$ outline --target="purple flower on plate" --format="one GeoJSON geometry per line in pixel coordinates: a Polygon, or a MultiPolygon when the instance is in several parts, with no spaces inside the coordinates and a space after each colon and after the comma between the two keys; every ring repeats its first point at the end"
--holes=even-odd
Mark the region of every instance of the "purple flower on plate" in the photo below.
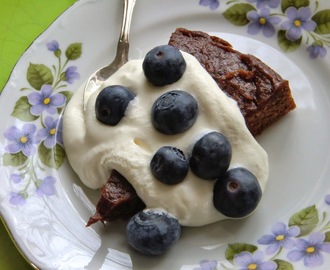
{"type": "Polygon", "coordinates": [[[307,47],[307,51],[309,52],[309,55],[311,59],[316,59],[318,57],[325,57],[325,56],[327,52],[326,48],[325,48],[321,45],[315,44],[313,44],[307,47]]]}
{"type": "Polygon", "coordinates": [[[201,266],[193,269],[194,270],[213,270],[217,269],[217,264],[218,264],[216,260],[209,261],[207,260],[202,260],[199,265],[201,266]]]}
{"type": "Polygon", "coordinates": [[[220,6],[220,2],[217,0],[200,0],[199,3],[199,5],[204,6],[209,6],[211,10],[215,10],[216,9],[220,6]]]}
{"type": "Polygon", "coordinates": [[[62,123],[61,119],[56,119],[54,120],[51,116],[47,116],[44,121],[44,124],[45,128],[40,129],[37,134],[38,138],[42,140],[44,139],[44,144],[47,148],[52,149],[55,145],[56,143],[63,144],[62,131],[62,123]]]}
{"type": "Polygon", "coordinates": [[[274,8],[278,7],[278,6],[280,2],[280,0],[248,0],[248,2],[252,3],[256,3],[257,8],[263,8],[267,6],[271,7],[269,8],[274,8]]]}
{"type": "Polygon", "coordinates": [[[247,17],[250,22],[248,26],[248,33],[253,35],[258,34],[261,30],[265,37],[270,37],[274,35],[275,33],[275,29],[274,25],[279,23],[280,22],[280,18],[279,17],[271,16],[270,14],[270,10],[266,8],[262,8],[258,14],[258,12],[254,10],[247,13],[247,17]]]}
{"type": "Polygon", "coordinates": [[[314,30],[316,26],[316,23],[310,19],[311,15],[311,11],[309,7],[301,7],[298,9],[292,6],[288,8],[287,8],[285,12],[286,16],[287,16],[288,20],[287,20],[281,24],[281,28],[286,31],[286,38],[289,40],[294,41],[299,39],[302,35],[302,31],[304,30],[309,32],[314,30]]]}
{"type": "Polygon", "coordinates": [[[277,268],[277,264],[275,262],[271,261],[264,261],[264,255],[262,251],[256,251],[252,254],[249,252],[244,251],[238,254],[234,257],[234,264],[240,267],[239,269],[242,270],[248,270],[252,269],[259,270],[274,270],[277,268]]]}
{"type": "Polygon", "coordinates": [[[288,259],[293,262],[300,261],[302,258],[305,266],[310,267],[314,267],[322,265],[324,261],[322,252],[330,253],[330,243],[324,242],[325,238],[325,234],[319,233],[314,233],[309,236],[308,240],[304,239],[297,239],[295,249],[291,251],[287,254],[288,259]]]}
{"type": "Polygon", "coordinates": [[[10,180],[14,183],[16,184],[21,182],[22,180],[22,176],[20,174],[14,173],[16,174],[12,174],[10,177],[10,180]]]}
{"type": "Polygon", "coordinates": [[[5,149],[8,153],[13,154],[19,153],[21,151],[25,156],[29,157],[35,154],[36,150],[35,144],[39,142],[36,136],[35,137],[36,126],[32,124],[28,123],[27,123],[22,126],[22,129],[17,128],[19,127],[13,126],[11,127],[6,130],[4,134],[5,138],[9,140],[11,143],[6,146],[5,149]]]}
{"type": "Polygon", "coordinates": [[[31,93],[28,96],[28,101],[32,106],[30,110],[31,114],[38,116],[42,114],[44,110],[45,111],[51,114],[55,114],[57,111],[56,109],[64,105],[66,99],[64,95],[59,93],[55,94],[53,94],[53,90],[51,85],[43,85],[40,91],[31,93]]]}
{"type": "Polygon", "coordinates": [[[330,194],[328,194],[327,196],[326,194],[325,201],[328,206],[329,204],[330,206],[330,194]]]}
{"type": "Polygon", "coordinates": [[[44,196],[49,196],[54,195],[56,190],[55,187],[56,179],[52,176],[48,176],[43,179],[44,180],[39,180],[37,183],[37,185],[36,194],[41,197],[44,196]]]}
{"type": "Polygon", "coordinates": [[[56,52],[59,48],[59,44],[56,40],[52,40],[52,41],[47,43],[46,45],[48,50],[51,51],[56,52]]]}
{"type": "Polygon", "coordinates": [[[65,72],[65,80],[70,84],[72,84],[74,81],[75,80],[80,78],[80,76],[78,72],[77,71],[76,72],[77,68],[76,66],[70,66],[70,68],[69,66],[65,72]]]}
{"type": "Polygon", "coordinates": [[[9,202],[14,205],[24,205],[26,203],[26,199],[27,195],[26,193],[18,192],[20,193],[15,192],[11,192],[9,202]]]}
{"type": "Polygon", "coordinates": [[[280,247],[288,248],[292,248],[295,244],[295,242],[293,238],[299,235],[300,231],[299,227],[296,226],[292,226],[288,228],[287,227],[284,223],[280,222],[276,223],[272,226],[272,234],[263,235],[257,242],[263,245],[267,245],[266,252],[268,254],[272,254],[276,252],[280,249],[280,247]]]}

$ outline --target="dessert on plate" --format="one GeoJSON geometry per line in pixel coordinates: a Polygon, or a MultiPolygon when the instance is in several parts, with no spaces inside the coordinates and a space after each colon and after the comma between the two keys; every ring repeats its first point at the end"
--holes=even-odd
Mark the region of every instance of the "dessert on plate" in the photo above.
{"type": "MultiPolygon", "coordinates": [[[[164,253],[180,238],[181,226],[201,226],[229,218],[241,218],[249,215],[257,208],[268,179],[268,160],[267,155],[246,126],[246,116],[238,102],[219,89],[218,84],[194,56],[169,45],[163,45],[152,49],[142,60],[131,60],[101,85],[97,92],[91,94],[86,103],[86,111],[83,110],[83,97],[84,85],[79,88],[70,101],[65,111],[63,120],[64,144],[70,164],[85,185],[91,188],[101,189],[101,197],[96,208],[96,212],[87,223],[88,226],[98,221],[106,222],[125,217],[130,219],[127,225],[127,238],[130,245],[137,250],[148,255],[158,255],[164,253]]],[[[233,75],[242,76],[239,71],[233,75]]],[[[258,130],[254,134],[262,132],[258,130]]]]}
{"type": "Polygon", "coordinates": [[[281,76],[255,56],[248,54],[244,54],[235,50],[230,43],[216,36],[211,36],[204,32],[198,31],[193,31],[183,28],[177,28],[170,37],[169,44],[196,57],[201,64],[208,72],[218,84],[221,90],[225,92],[236,101],[245,119],[247,125],[251,133],[255,136],[261,134],[263,130],[285,115],[296,107],[295,103],[292,96],[288,81],[283,79],[281,76]]]}

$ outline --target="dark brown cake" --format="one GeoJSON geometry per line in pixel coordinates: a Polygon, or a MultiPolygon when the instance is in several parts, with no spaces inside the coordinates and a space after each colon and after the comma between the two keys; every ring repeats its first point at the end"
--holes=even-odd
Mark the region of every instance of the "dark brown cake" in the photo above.
{"type": "Polygon", "coordinates": [[[119,173],[117,171],[113,170],[109,179],[106,184],[101,190],[101,196],[97,204],[95,213],[89,220],[86,226],[89,226],[99,221],[104,222],[112,221],[121,218],[128,218],[145,208],[145,205],[141,199],[139,198],[131,184],[119,173]]]}
{"type": "Polygon", "coordinates": [[[241,53],[233,49],[232,45],[220,38],[198,31],[192,31],[182,28],[178,28],[170,37],[169,44],[193,55],[215,80],[221,89],[231,97],[236,100],[241,111],[246,121],[246,124],[251,133],[255,136],[261,133],[266,128],[283,116],[296,107],[295,103],[292,97],[288,81],[282,79],[282,77],[259,59],[251,55],[241,53]]]}

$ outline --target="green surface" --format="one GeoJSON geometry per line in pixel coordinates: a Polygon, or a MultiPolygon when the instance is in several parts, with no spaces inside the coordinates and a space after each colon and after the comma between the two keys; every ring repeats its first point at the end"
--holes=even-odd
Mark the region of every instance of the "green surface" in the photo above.
{"type": "MultiPolygon", "coordinates": [[[[77,0],[1,0],[0,15],[0,94],[10,75],[12,69],[21,55],[28,48],[35,38],[41,34],[63,11],[77,0]]],[[[3,224],[0,219],[0,270],[15,269],[23,270],[27,269],[31,270],[32,268],[25,260],[16,248],[3,224]]]]}
{"type": "Polygon", "coordinates": [[[0,87],[0,93],[5,85],[10,75],[10,72],[20,56],[29,46],[35,38],[39,35],[68,7],[76,0],[1,0],[0,17],[0,87]]]}

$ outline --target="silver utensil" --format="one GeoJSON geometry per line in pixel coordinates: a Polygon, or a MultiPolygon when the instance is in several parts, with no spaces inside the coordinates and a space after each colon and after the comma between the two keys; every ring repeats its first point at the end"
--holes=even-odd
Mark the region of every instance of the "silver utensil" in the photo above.
{"type": "Polygon", "coordinates": [[[108,65],[95,71],[89,78],[85,86],[83,96],[83,110],[86,111],[86,103],[89,97],[101,84],[103,82],[107,79],[114,73],[123,65],[128,61],[129,43],[129,35],[131,22],[134,8],[136,0],[123,0],[123,13],[121,29],[119,38],[117,46],[117,50],[116,55],[113,61],[108,65]]]}

